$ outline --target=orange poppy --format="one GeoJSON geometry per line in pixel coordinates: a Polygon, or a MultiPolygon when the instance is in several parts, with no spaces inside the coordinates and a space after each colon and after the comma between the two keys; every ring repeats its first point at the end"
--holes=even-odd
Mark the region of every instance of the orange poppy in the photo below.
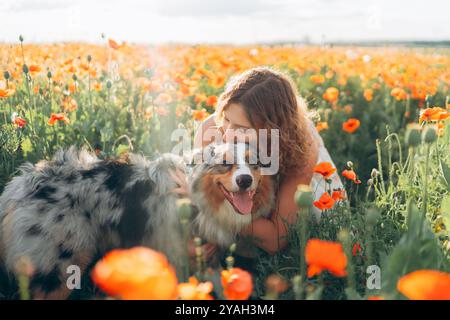
{"type": "Polygon", "coordinates": [[[20,128],[24,127],[26,125],[27,121],[24,119],[20,117],[16,116],[14,118],[13,116],[13,120],[12,122],[20,128]]]}
{"type": "Polygon", "coordinates": [[[311,75],[310,78],[311,81],[316,84],[323,84],[321,83],[325,82],[325,78],[324,76],[320,74],[315,74],[317,75],[311,75]]]}
{"type": "Polygon", "coordinates": [[[328,87],[323,95],[323,99],[331,103],[333,103],[337,101],[339,96],[339,91],[337,88],[333,87],[328,87]]]}
{"type": "Polygon", "coordinates": [[[102,84],[98,82],[94,83],[93,87],[95,91],[101,91],[102,87],[102,84]]]}
{"type": "Polygon", "coordinates": [[[393,96],[396,100],[400,101],[401,100],[405,100],[407,98],[407,94],[404,89],[399,88],[395,88],[391,90],[391,96],[393,96]]]}
{"type": "Polygon", "coordinates": [[[333,191],[331,196],[335,202],[336,201],[344,200],[346,199],[345,190],[339,189],[333,191]]]}
{"type": "Polygon", "coordinates": [[[57,113],[59,114],[52,113],[50,119],[48,121],[48,125],[53,125],[58,121],[62,121],[66,124],[69,124],[70,122],[66,115],[62,113],[57,113]]]}
{"type": "Polygon", "coordinates": [[[76,100],[70,97],[68,97],[64,99],[63,103],[63,107],[66,112],[67,110],[67,112],[76,110],[78,108],[78,104],[77,104],[76,100]]]}
{"type": "Polygon", "coordinates": [[[92,273],[92,278],[95,284],[104,291],[111,296],[127,300],[155,300],[176,299],[178,293],[177,278],[174,269],[168,262],[167,258],[161,253],[145,247],[136,247],[129,249],[118,249],[111,251],[100,260],[95,266],[92,273]]]}
{"type": "Polygon", "coordinates": [[[350,133],[354,133],[360,126],[360,122],[359,120],[354,118],[351,118],[349,119],[343,123],[342,128],[345,132],[350,133]]]}
{"type": "Polygon", "coordinates": [[[224,296],[229,300],[245,300],[249,298],[253,290],[253,286],[251,274],[246,271],[239,268],[232,268],[229,270],[223,270],[221,273],[221,282],[224,289],[224,296]]]}
{"type": "Polygon", "coordinates": [[[37,65],[30,65],[29,68],[29,72],[32,73],[37,73],[41,71],[41,67],[37,65]]]}
{"type": "Polygon", "coordinates": [[[336,172],[337,169],[333,167],[333,165],[329,162],[321,162],[314,167],[314,172],[317,173],[321,174],[324,178],[328,178],[331,177],[332,174],[336,172]]]}
{"type": "Polygon", "coordinates": [[[193,110],[192,114],[194,119],[194,120],[198,121],[202,121],[208,117],[209,115],[210,114],[206,111],[207,110],[203,108],[200,110],[193,110]]]}
{"type": "Polygon", "coordinates": [[[327,122],[318,122],[316,125],[316,130],[319,132],[323,130],[327,130],[329,127],[327,122]]]}
{"type": "Polygon", "coordinates": [[[180,283],[178,286],[178,298],[182,300],[214,300],[210,293],[213,289],[213,285],[210,281],[201,283],[194,277],[190,277],[188,283],[180,283]]]}
{"type": "Polygon", "coordinates": [[[373,99],[373,90],[371,89],[365,89],[363,95],[367,102],[368,101],[372,101],[373,99]]]}
{"type": "Polygon", "coordinates": [[[108,39],[108,43],[109,47],[116,50],[120,49],[121,46],[114,40],[112,39],[108,39]]]}
{"type": "Polygon", "coordinates": [[[360,184],[361,182],[357,177],[356,173],[352,170],[345,170],[342,172],[342,176],[349,180],[350,180],[357,184],[360,184]]]}
{"type": "Polygon", "coordinates": [[[419,270],[408,274],[400,278],[397,284],[397,288],[403,295],[412,300],[450,300],[450,275],[449,273],[433,270],[419,270]]]}
{"type": "Polygon", "coordinates": [[[450,117],[450,113],[446,110],[442,108],[438,107],[434,107],[432,108],[428,108],[420,112],[420,116],[419,121],[420,123],[425,121],[429,122],[430,121],[435,121],[444,120],[450,117]]]}
{"type": "Polygon", "coordinates": [[[322,194],[322,196],[318,199],[320,200],[313,202],[314,206],[315,206],[321,210],[325,210],[330,209],[334,206],[335,202],[331,196],[326,192],[322,194]]]}
{"type": "Polygon", "coordinates": [[[206,105],[212,107],[214,107],[217,102],[218,99],[217,96],[213,95],[214,96],[209,96],[206,100],[206,105]]]}
{"type": "Polygon", "coordinates": [[[194,98],[194,101],[198,104],[207,100],[207,96],[204,94],[196,94],[194,98]]]}
{"type": "Polygon", "coordinates": [[[309,239],[305,249],[305,258],[308,265],[307,276],[310,278],[321,273],[322,271],[327,270],[334,275],[338,277],[346,276],[347,258],[340,243],[328,241],[324,241],[319,239],[309,239]]]}
{"type": "Polygon", "coordinates": [[[13,89],[0,89],[0,98],[7,98],[11,96],[15,93],[15,90],[13,89]]]}

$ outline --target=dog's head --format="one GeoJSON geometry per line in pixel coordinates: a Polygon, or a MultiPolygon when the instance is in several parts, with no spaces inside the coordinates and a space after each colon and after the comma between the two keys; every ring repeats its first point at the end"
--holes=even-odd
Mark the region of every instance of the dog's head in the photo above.
{"type": "Polygon", "coordinates": [[[217,224],[223,229],[233,233],[237,232],[243,227],[251,223],[252,217],[268,216],[272,209],[274,201],[274,185],[273,176],[263,175],[261,171],[261,165],[258,160],[257,151],[251,148],[248,144],[240,143],[236,144],[212,144],[195,154],[192,160],[194,164],[191,176],[191,194],[195,205],[197,205],[202,219],[213,221],[217,224]]]}

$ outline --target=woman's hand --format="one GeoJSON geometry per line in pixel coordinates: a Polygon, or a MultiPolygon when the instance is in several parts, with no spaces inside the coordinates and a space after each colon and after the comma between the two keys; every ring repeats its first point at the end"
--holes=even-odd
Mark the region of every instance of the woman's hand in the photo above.
{"type": "Polygon", "coordinates": [[[177,184],[177,188],[173,189],[172,193],[178,194],[182,197],[187,197],[189,189],[188,186],[185,173],[178,169],[174,170],[176,171],[170,171],[170,174],[172,178],[176,183],[177,184]]]}

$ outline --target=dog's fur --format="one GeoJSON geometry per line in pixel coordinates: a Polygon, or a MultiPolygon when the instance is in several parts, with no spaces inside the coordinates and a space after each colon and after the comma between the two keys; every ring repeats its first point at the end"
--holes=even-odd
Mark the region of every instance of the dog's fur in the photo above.
{"type": "MultiPolygon", "coordinates": [[[[185,245],[182,240],[181,231],[176,205],[177,195],[171,191],[177,186],[170,173],[176,170],[188,172],[183,159],[174,155],[166,154],[151,162],[142,156],[131,154],[124,160],[100,160],[92,153],[72,147],[68,150],[58,152],[51,161],[41,161],[34,165],[27,162],[20,169],[22,173],[8,184],[0,198],[0,255],[7,270],[14,272],[18,260],[24,256],[28,258],[34,269],[30,284],[34,298],[65,298],[70,293],[66,287],[68,265],[77,265],[84,271],[94,258],[114,248],[126,248],[141,245],[163,252],[177,269],[181,267],[185,245]]],[[[192,203],[198,208],[198,213],[193,217],[192,230],[202,238],[223,248],[230,245],[239,231],[251,222],[252,216],[267,216],[273,207],[273,187],[271,177],[255,177],[259,184],[253,186],[256,190],[252,214],[240,215],[227,200],[219,187],[219,183],[226,185],[227,189],[235,187],[230,179],[235,178],[235,173],[248,165],[223,165],[221,161],[201,161],[194,169],[189,179],[192,203]]],[[[230,147],[211,146],[206,149],[210,160],[216,160],[229,151],[230,147]]]]}

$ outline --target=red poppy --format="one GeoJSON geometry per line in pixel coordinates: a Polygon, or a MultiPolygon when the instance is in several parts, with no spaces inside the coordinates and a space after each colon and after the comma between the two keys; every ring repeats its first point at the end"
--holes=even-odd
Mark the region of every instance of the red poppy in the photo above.
{"type": "Polygon", "coordinates": [[[325,210],[330,209],[334,206],[335,202],[333,198],[326,192],[322,194],[322,196],[318,199],[320,200],[313,202],[314,206],[315,206],[321,210],[325,210]]]}
{"type": "Polygon", "coordinates": [[[307,276],[312,277],[319,274],[324,270],[327,270],[335,276],[341,277],[346,276],[347,258],[340,243],[320,240],[321,239],[309,239],[305,249],[305,257],[308,267],[307,276]]]}
{"type": "Polygon", "coordinates": [[[317,173],[321,174],[324,178],[329,178],[336,170],[330,162],[321,162],[314,167],[314,172],[317,173]]]}

